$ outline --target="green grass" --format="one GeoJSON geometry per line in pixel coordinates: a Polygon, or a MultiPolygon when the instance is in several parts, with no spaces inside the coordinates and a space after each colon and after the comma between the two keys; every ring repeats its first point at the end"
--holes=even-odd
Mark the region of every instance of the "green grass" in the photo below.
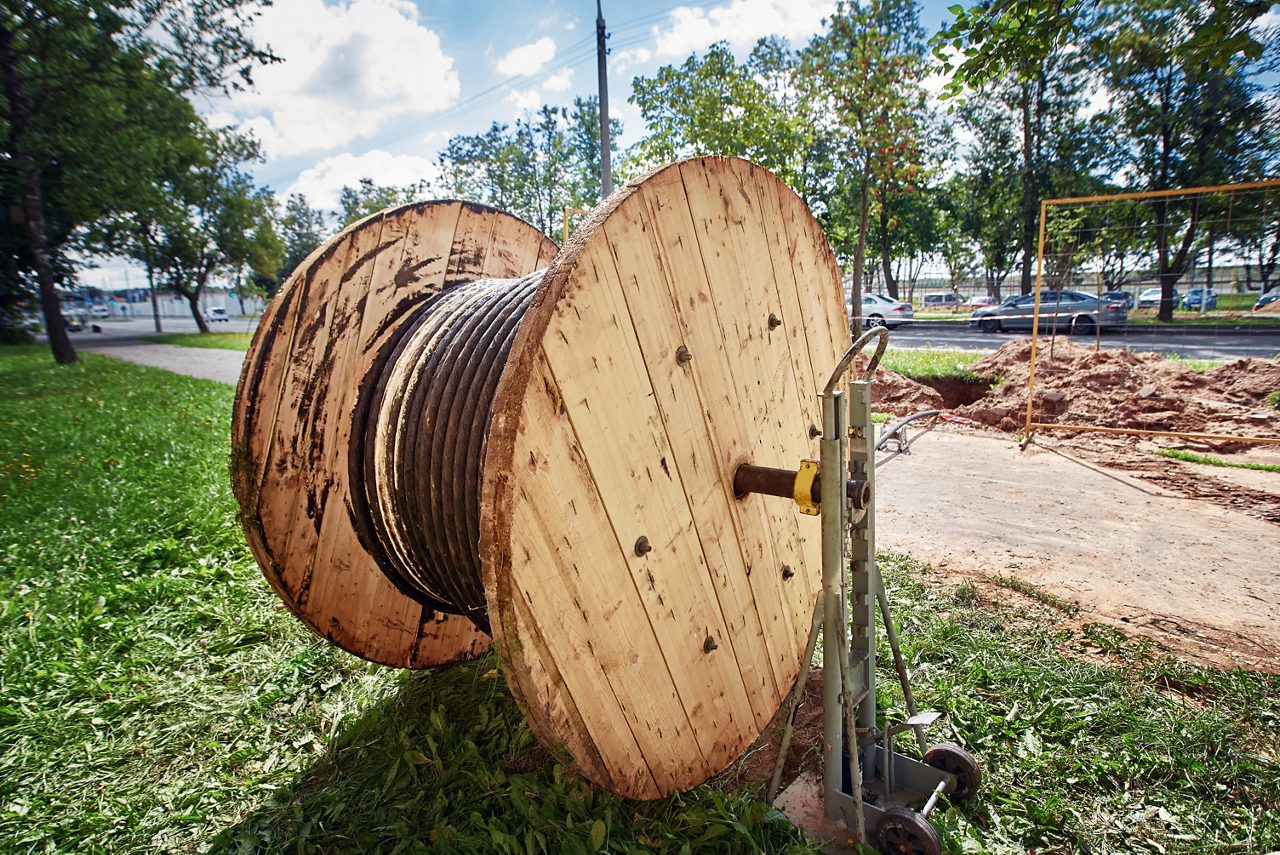
{"type": "Polygon", "coordinates": [[[1280,390],[1276,390],[1269,395],[1266,400],[1268,404],[1277,409],[1280,409],[1280,390]]]}
{"type": "Polygon", "coordinates": [[[1212,370],[1224,364],[1228,360],[1222,359],[1202,359],[1187,357],[1171,351],[1163,354],[1164,358],[1174,361],[1183,367],[1193,371],[1203,372],[1212,370]]]}
{"type": "Polygon", "coordinates": [[[972,382],[994,382],[998,379],[978,374],[971,370],[972,365],[988,354],[979,352],[925,348],[927,349],[888,349],[882,362],[885,367],[918,381],[951,379],[972,382]]]}
{"type": "MultiPolygon", "coordinates": [[[[310,634],[279,606],[242,543],[226,478],[231,388],[86,354],[77,366],[56,368],[42,348],[0,348],[0,677],[0,851],[576,852],[809,852],[814,846],[758,799],[758,788],[726,793],[710,786],[657,802],[640,804],[590,789],[540,747],[523,722],[491,657],[450,670],[412,674],[362,663],[310,634]]],[[[881,557],[921,705],[948,713],[934,737],[956,739],[977,752],[988,768],[989,783],[974,806],[937,815],[947,851],[1269,851],[1280,847],[1280,678],[1174,664],[1107,628],[1054,629],[1061,614],[1034,597],[1025,609],[985,602],[972,585],[945,590],[929,569],[896,555],[881,557]]],[[[902,713],[890,670],[881,670],[881,702],[890,717],[902,713]]]]}
{"type": "MultiPolygon", "coordinates": [[[[1213,325],[1236,326],[1280,326],[1280,315],[1273,314],[1244,315],[1209,312],[1202,316],[1193,311],[1178,310],[1175,314],[1171,325],[1213,325]]],[[[1139,315],[1131,311],[1128,317],[1128,325],[1151,325],[1164,323],[1157,320],[1153,314],[1139,315]]]]}
{"type": "Polygon", "coordinates": [[[1220,458],[1177,449],[1162,448],[1155,451],[1157,455],[1181,461],[1219,467],[1236,468],[1280,473],[1280,465],[1249,462],[1231,461],[1220,458]]]}
{"type": "Polygon", "coordinates": [[[173,333],[144,336],[145,340],[157,343],[193,347],[247,351],[252,339],[252,333],[226,332],[213,332],[209,333],[173,333]]]}

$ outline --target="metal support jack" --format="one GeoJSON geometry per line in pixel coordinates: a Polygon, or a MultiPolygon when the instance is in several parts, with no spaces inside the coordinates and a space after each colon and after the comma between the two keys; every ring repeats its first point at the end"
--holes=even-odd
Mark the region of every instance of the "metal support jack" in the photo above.
{"type": "Polygon", "coordinates": [[[887,344],[887,330],[876,327],[857,339],[841,360],[821,394],[823,419],[818,476],[821,493],[823,584],[817,603],[806,657],[792,697],[781,748],[766,798],[774,802],[820,627],[823,639],[824,737],[822,796],[826,819],[841,821],[852,839],[868,843],[887,853],[940,854],[941,842],[928,818],[945,792],[953,803],[974,795],[981,781],[978,762],[962,748],[944,743],[929,748],[924,733],[942,714],[916,711],[908,674],[891,618],[888,600],[875,562],[874,491],[876,441],[871,416],[871,379],[887,344]],[[909,715],[905,723],[878,723],[876,701],[876,611],[878,605],[909,715]],[[862,377],[839,388],[853,361],[874,337],[879,342],[862,377]],[[923,759],[913,760],[894,751],[895,736],[913,730],[923,759]],[[864,500],[857,508],[842,485],[865,481],[864,500]]]}

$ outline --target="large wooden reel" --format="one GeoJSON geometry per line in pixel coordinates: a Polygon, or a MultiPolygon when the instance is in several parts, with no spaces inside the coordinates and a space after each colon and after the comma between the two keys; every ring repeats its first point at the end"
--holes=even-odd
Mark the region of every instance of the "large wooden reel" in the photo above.
{"type": "MultiPolygon", "coordinates": [[[[727,767],[771,719],[796,679],[820,581],[819,521],[774,498],[734,496],[732,476],[741,463],[788,466],[817,455],[818,387],[850,342],[837,267],[822,231],[800,200],[770,173],[740,159],[702,158],[666,166],[623,188],[591,215],[549,265],[521,319],[496,388],[484,438],[477,549],[489,622],[507,681],[536,733],[564,749],[587,779],[629,797],[652,798],[691,788],[727,767]]],[[[511,218],[454,202],[388,211],[339,235],[306,269],[330,268],[333,285],[316,289],[317,275],[297,277],[258,335],[237,396],[235,471],[244,524],[268,578],[302,620],[348,650],[378,661],[417,667],[473,656],[485,641],[396,588],[361,544],[343,460],[364,379],[388,353],[389,332],[407,305],[347,336],[342,320],[390,298],[395,270],[445,271],[416,279],[402,300],[480,276],[518,277],[548,263],[549,241],[511,218]],[[508,246],[502,272],[455,246],[471,236],[473,246],[508,246]],[[337,349],[302,335],[318,323],[316,335],[340,340],[337,349]],[[328,294],[322,313],[299,292],[328,294]]]]}

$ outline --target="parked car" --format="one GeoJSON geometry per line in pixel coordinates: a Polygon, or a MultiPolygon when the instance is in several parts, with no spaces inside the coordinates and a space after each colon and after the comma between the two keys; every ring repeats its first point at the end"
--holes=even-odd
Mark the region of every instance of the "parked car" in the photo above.
{"type": "Polygon", "coordinates": [[[105,319],[110,317],[110,313],[108,307],[104,305],[93,305],[89,311],[90,317],[96,319],[105,319]]]}
{"type": "MultiPolygon", "coordinates": [[[[1139,294],[1137,304],[1137,309],[1152,308],[1158,308],[1160,304],[1161,294],[1161,289],[1158,287],[1146,289],[1139,294]]],[[[1175,288],[1172,294],[1172,301],[1175,308],[1180,302],[1181,296],[1179,291],[1175,288]]]]}
{"type": "MultiPolygon", "coordinates": [[[[1077,334],[1093,334],[1099,327],[1103,329],[1121,327],[1127,324],[1127,310],[1122,301],[1106,300],[1080,292],[1065,291],[1042,293],[1039,310],[1039,330],[1045,332],[1069,332],[1077,334]]],[[[968,324],[988,333],[1004,330],[1031,330],[1035,313],[1035,294],[1008,299],[999,306],[990,306],[975,310],[968,324]]]]}
{"type": "Polygon", "coordinates": [[[204,314],[205,323],[220,322],[229,322],[230,318],[225,308],[215,307],[207,310],[204,314]]]}
{"type": "Polygon", "coordinates": [[[892,329],[914,319],[914,310],[911,304],[895,300],[882,295],[863,293],[862,298],[863,328],[879,326],[884,326],[892,329]]]}
{"type": "Polygon", "coordinates": [[[1119,301],[1124,303],[1126,309],[1132,309],[1134,306],[1134,298],[1132,292],[1120,291],[1110,291],[1102,295],[1103,299],[1109,301],[1119,301]]]}
{"type": "Polygon", "coordinates": [[[988,295],[976,295],[967,302],[967,305],[976,308],[986,306],[996,305],[999,301],[994,296],[988,295]]]}
{"type": "Polygon", "coordinates": [[[1201,306],[1201,300],[1205,300],[1204,310],[1211,310],[1217,307],[1217,296],[1216,292],[1209,289],[1205,298],[1205,289],[1198,287],[1191,289],[1182,300],[1182,305],[1184,309],[1189,309],[1200,310],[1201,306]]]}
{"type": "Polygon", "coordinates": [[[956,308],[964,305],[964,299],[954,292],[938,292],[924,295],[922,299],[922,309],[931,309],[956,308]]]}
{"type": "Polygon", "coordinates": [[[1261,295],[1258,300],[1252,308],[1253,311],[1258,311],[1269,305],[1280,302],[1280,288],[1273,288],[1273,289],[1261,295]]]}

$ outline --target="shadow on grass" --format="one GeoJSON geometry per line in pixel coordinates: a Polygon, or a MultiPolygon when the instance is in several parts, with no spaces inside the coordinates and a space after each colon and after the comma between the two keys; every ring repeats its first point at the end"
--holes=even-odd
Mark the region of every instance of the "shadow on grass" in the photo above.
{"type": "Polygon", "coordinates": [[[725,793],[708,786],[655,802],[633,802],[589,786],[542,748],[526,725],[490,655],[475,662],[444,670],[403,675],[396,694],[372,707],[348,725],[292,783],[209,843],[210,852],[309,851],[543,852],[640,851],[813,851],[784,817],[748,793],[725,793]]]}

